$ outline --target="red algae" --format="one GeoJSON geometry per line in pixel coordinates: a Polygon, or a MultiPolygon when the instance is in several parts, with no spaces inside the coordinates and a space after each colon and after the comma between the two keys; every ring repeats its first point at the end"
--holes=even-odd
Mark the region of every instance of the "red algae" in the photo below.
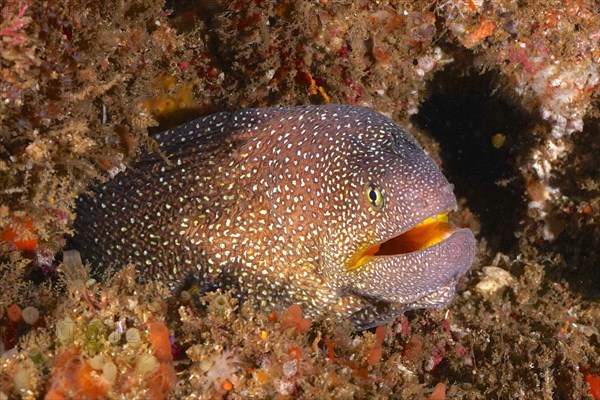
{"type": "Polygon", "coordinates": [[[22,311],[20,307],[16,304],[14,304],[9,307],[7,311],[7,315],[10,321],[15,322],[20,322],[22,318],[22,311]]]}
{"type": "Polygon", "coordinates": [[[309,319],[303,318],[303,313],[301,307],[298,305],[292,305],[283,313],[281,318],[282,322],[285,326],[291,327],[300,332],[310,329],[312,323],[309,319]]]}
{"type": "Polygon", "coordinates": [[[385,326],[378,326],[375,331],[375,343],[371,347],[370,351],[368,355],[367,362],[368,365],[373,366],[379,363],[382,357],[383,353],[383,347],[382,345],[384,341],[385,337],[385,326]]]}
{"type": "Polygon", "coordinates": [[[1,236],[1,240],[6,243],[13,246],[17,249],[24,252],[32,252],[36,249],[38,238],[35,232],[32,219],[26,217],[22,218],[14,217],[11,223],[3,229],[1,236]]]}
{"type": "Polygon", "coordinates": [[[585,379],[589,386],[589,390],[588,393],[596,400],[600,400],[600,376],[598,375],[593,374],[589,374],[585,373],[585,379]]]}
{"type": "Polygon", "coordinates": [[[105,398],[108,393],[109,383],[99,376],[95,371],[80,354],[79,350],[75,347],[71,347],[58,355],[53,365],[50,379],[48,383],[49,389],[45,399],[66,398],[77,398],[91,400],[95,400],[105,398]]]}
{"type": "Polygon", "coordinates": [[[446,398],[446,386],[445,384],[440,382],[435,386],[434,390],[431,395],[430,394],[429,400],[445,400],[446,398]]]}
{"type": "Polygon", "coordinates": [[[173,360],[168,328],[162,323],[158,322],[154,322],[149,324],[149,339],[150,343],[155,355],[159,362],[169,362],[173,360]]]}
{"type": "Polygon", "coordinates": [[[172,391],[176,383],[175,371],[173,365],[173,358],[168,328],[162,323],[158,322],[154,322],[149,324],[149,341],[157,360],[160,362],[157,370],[153,372],[148,376],[146,386],[148,390],[150,398],[156,400],[168,398],[168,394],[172,391]]]}
{"type": "Polygon", "coordinates": [[[146,386],[148,389],[149,399],[156,400],[170,398],[169,394],[174,388],[177,381],[174,369],[172,363],[161,363],[156,371],[148,376],[146,386]]]}

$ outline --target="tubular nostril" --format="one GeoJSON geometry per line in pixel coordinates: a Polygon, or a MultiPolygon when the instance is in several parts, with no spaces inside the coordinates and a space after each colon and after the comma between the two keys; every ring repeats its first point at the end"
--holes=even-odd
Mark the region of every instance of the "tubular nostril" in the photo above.
{"type": "Polygon", "coordinates": [[[414,199],[414,204],[417,208],[422,209],[423,209],[427,208],[429,204],[427,200],[423,195],[419,194],[417,194],[414,199]]]}
{"type": "Polygon", "coordinates": [[[450,183],[448,183],[444,185],[440,188],[440,191],[447,193],[451,193],[453,194],[454,189],[454,185],[450,183]]]}

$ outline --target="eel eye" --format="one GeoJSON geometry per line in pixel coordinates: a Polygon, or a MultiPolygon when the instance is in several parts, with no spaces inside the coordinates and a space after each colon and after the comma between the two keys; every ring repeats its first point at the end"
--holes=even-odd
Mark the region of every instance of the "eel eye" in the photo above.
{"type": "Polygon", "coordinates": [[[383,194],[379,188],[373,184],[369,184],[366,188],[365,194],[369,201],[374,207],[378,208],[382,208],[384,204],[383,194]]]}

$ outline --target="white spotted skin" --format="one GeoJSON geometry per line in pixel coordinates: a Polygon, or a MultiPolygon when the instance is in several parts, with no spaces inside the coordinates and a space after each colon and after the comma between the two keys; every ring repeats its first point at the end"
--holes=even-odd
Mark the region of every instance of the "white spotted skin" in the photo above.
{"type": "MultiPolygon", "coordinates": [[[[444,254],[423,252],[418,261],[413,257],[379,257],[356,270],[349,270],[351,262],[359,251],[398,235],[430,216],[455,207],[451,186],[432,161],[409,134],[388,118],[369,110],[356,107],[328,105],[254,109],[210,115],[157,135],[156,140],[165,155],[147,154],[129,169],[95,190],[95,196],[83,198],[78,206],[75,243],[92,263],[102,267],[135,263],[142,271],[177,286],[189,275],[210,287],[236,288],[238,294],[265,308],[285,307],[297,302],[311,318],[333,309],[340,317],[349,318],[360,328],[381,324],[409,308],[446,305],[453,296],[456,279],[468,269],[473,258],[471,250],[450,260],[439,260],[444,254]],[[383,208],[374,207],[365,194],[365,187],[378,186],[384,198],[383,208]],[[434,268],[436,263],[443,265],[443,270],[434,268]]],[[[473,246],[472,234],[463,230],[455,246],[473,246]]]]}

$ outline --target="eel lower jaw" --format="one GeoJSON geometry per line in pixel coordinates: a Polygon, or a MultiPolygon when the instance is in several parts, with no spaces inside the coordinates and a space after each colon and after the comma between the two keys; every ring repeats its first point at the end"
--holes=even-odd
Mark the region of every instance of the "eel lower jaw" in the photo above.
{"type": "Polygon", "coordinates": [[[407,309],[426,308],[439,308],[444,307],[450,304],[455,294],[458,278],[454,278],[436,290],[421,297],[413,303],[407,304],[407,309]]]}

